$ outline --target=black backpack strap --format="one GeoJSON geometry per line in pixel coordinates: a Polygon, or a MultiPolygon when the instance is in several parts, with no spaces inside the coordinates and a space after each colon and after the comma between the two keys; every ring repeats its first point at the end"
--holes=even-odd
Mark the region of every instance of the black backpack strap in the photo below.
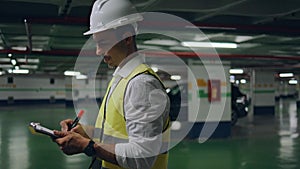
{"type": "MultiPolygon", "coordinates": [[[[159,78],[148,71],[147,70],[143,72],[141,72],[132,77],[127,84],[126,88],[127,90],[127,87],[131,80],[138,76],[142,74],[145,74],[150,75],[157,79],[160,83],[164,90],[166,89],[164,85],[159,78]]],[[[163,132],[167,130],[169,128],[170,124],[170,116],[167,121],[166,127],[164,127],[163,132]]],[[[123,105],[123,114],[124,112],[123,116],[125,121],[126,121],[125,115],[125,111],[124,104],[123,105]]],[[[125,95],[124,96],[125,98],[125,95]]],[[[124,98],[123,99],[124,101],[124,98]]]]}

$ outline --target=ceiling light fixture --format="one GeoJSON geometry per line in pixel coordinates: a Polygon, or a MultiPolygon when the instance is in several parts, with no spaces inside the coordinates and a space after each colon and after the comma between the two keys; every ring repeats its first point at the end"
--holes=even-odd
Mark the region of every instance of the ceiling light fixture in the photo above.
{"type": "Polygon", "coordinates": [[[35,51],[39,52],[43,51],[43,48],[33,48],[32,51],[35,51]]]}
{"type": "Polygon", "coordinates": [[[81,80],[88,79],[88,76],[87,75],[79,74],[81,75],[77,75],[76,78],[77,80],[81,80]]]}
{"type": "Polygon", "coordinates": [[[244,73],[243,69],[230,69],[229,72],[231,74],[243,74],[244,73]]]}
{"type": "Polygon", "coordinates": [[[81,75],[81,73],[76,71],[65,71],[64,74],[66,76],[77,76],[81,75]]]}
{"type": "Polygon", "coordinates": [[[146,49],[151,50],[161,50],[162,48],[158,46],[146,45],[138,45],[136,46],[140,49],[145,49],[148,50],[146,49]]]}
{"type": "Polygon", "coordinates": [[[245,84],[247,82],[246,79],[241,79],[240,82],[241,84],[245,84]]]}
{"type": "Polygon", "coordinates": [[[193,47],[210,48],[236,48],[239,46],[235,43],[229,43],[213,42],[203,42],[189,41],[185,41],[181,43],[182,46],[189,47],[193,47]]]}
{"type": "Polygon", "coordinates": [[[38,65],[20,65],[20,68],[29,69],[37,69],[38,67],[38,65]]]}
{"type": "Polygon", "coordinates": [[[28,74],[29,72],[29,70],[27,69],[21,69],[15,70],[17,69],[11,70],[10,68],[11,71],[9,72],[16,74],[28,74]]]}
{"type": "Polygon", "coordinates": [[[293,77],[295,75],[292,73],[279,73],[279,77],[293,77]]]}
{"type": "Polygon", "coordinates": [[[289,79],[289,84],[293,85],[297,84],[297,80],[295,79],[291,79],[290,81],[289,79]]]}
{"type": "Polygon", "coordinates": [[[11,59],[9,58],[0,58],[0,62],[10,62],[11,59]]]}
{"type": "Polygon", "coordinates": [[[17,61],[23,63],[38,63],[41,61],[38,59],[34,59],[22,58],[18,58],[17,61]]]}
{"type": "Polygon", "coordinates": [[[13,47],[11,47],[11,49],[16,50],[22,51],[26,51],[27,49],[27,47],[17,46],[13,47]]]}
{"type": "Polygon", "coordinates": [[[230,27],[223,27],[217,26],[219,27],[209,26],[184,26],[187,28],[196,29],[200,29],[198,28],[203,29],[207,29],[222,30],[235,30],[238,28],[230,27]]]}
{"type": "Polygon", "coordinates": [[[0,64],[0,68],[13,68],[13,65],[9,64],[0,64]]]}
{"type": "Polygon", "coordinates": [[[173,80],[181,80],[181,76],[179,75],[171,75],[170,79],[173,80]]]}
{"type": "Polygon", "coordinates": [[[144,44],[151,45],[156,45],[171,46],[175,46],[179,44],[178,42],[174,40],[164,39],[150,39],[152,40],[147,40],[143,42],[144,44]]]}
{"type": "Polygon", "coordinates": [[[235,76],[234,75],[230,75],[230,82],[233,83],[235,82],[235,76]]]}
{"type": "Polygon", "coordinates": [[[257,37],[253,36],[246,36],[238,35],[240,36],[236,36],[234,41],[238,43],[239,43],[251,40],[257,37]]]}
{"type": "Polygon", "coordinates": [[[11,62],[12,65],[16,65],[17,63],[18,62],[14,59],[12,59],[11,62]]]}

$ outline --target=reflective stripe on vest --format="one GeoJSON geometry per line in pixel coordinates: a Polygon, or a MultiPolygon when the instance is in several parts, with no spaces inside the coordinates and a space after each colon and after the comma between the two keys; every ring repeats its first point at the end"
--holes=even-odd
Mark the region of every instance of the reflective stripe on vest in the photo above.
{"type": "MultiPolygon", "coordinates": [[[[110,82],[99,111],[95,126],[99,134],[94,134],[94,140],[98,140],[102,137],[101,142],[105,143],[114,144],[128,142],[128,135],[126,129],[126,122],[124,116],[124,101],[125,91],[128,84],[130,80],[140,74],[146,73],[150,74],[154,76],[159,80],[160,80],[156,73],[150,68],[146,64],[141,64],[133,70],[129,76],[120,80],[118,84],[115,88],[110,97],[108,101],[106,101],[110,89],[113,81],[110,82]],[[104,126],[104,134],[103,132],[102,126],[104,126]],[[105,109],[106,106],[106,111],[105,109]]],[[[157,156],[153,169],[167,169],[168,153],[164,153],[157,156]]],[[[105,161],[101,164],[106,168],[111,169],[123,169],[120,167],[105,161]]],[[[165,128],[169,127],[168,126],[169,122],[165,122],[165,128]]]]}

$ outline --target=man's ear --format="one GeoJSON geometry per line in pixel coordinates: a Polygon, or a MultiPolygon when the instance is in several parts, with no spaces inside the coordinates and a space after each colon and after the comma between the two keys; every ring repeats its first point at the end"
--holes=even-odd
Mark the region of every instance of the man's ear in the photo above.
{"type": "Polygon", "coordinates": [[[125,40],[126,44],[128,44],[132,43],[133,39],[133,34],[130,32],[126,32],[124,33],[122,38],[125,40]]]}

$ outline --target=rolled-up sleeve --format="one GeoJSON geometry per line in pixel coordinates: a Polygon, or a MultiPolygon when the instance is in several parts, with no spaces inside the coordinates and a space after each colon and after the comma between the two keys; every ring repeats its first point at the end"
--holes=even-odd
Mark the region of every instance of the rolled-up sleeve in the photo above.
{"type": "Polygon", "coordinates": [[[126,90],[124,101],[124,111],[126,122],[126,127],[129,138],[129,143],[124,143],[116,144],[115,152],[118,164],[124,168],[137,169],[147,169],[152,167],[158,154],[160,154],[160,150],[162,143],[162,132],[164,127],[164,123],[168,117],[169,105],[169,99],[159,81],[154,76],[144,74],[136,77],[130,81],[126,90]]]}

